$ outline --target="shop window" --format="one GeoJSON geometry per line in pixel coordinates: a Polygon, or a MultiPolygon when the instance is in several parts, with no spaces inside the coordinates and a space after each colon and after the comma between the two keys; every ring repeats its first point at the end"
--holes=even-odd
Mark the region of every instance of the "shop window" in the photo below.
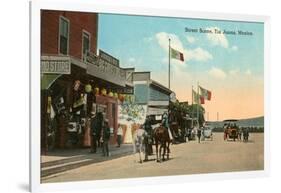
{"type": "Polygon", "coordinates": [[[61,54],[68,55],[69,39],[69,22],[66,18],[62,17],[60,17],[59,28],[59,53],[61,54]]]}
{"type": "Polygon", "coordinates": [[[90,34],[88,32],[84,31],[83,30],[82,37],[82,56],[84,61],[86,59],[84,58],[88,55],[87,54],[90,50],[90,34]]]}

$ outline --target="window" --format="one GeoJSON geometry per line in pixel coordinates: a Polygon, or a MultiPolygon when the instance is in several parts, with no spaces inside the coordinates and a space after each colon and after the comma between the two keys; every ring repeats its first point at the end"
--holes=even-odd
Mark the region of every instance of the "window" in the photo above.
{"type": "Polygon", "coordinates": [[[62,17],[60,17],[59,28],[59,53],[66,55],[68,54],[68,50],[69,34],[69,21],[66,19],[62,17]]]}
{"type": "Polygon", "coordinates": [[[85,60],[85,56],[87,56],[87,54],[90,50],[90,36],[88,32],[84,31],[83,30],[82,39],[82,56],[83,60],[85,60]]]}

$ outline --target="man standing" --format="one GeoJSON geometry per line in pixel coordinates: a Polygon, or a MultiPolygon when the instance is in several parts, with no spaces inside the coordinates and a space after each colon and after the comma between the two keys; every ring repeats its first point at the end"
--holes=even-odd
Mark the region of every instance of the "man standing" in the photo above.
{"type": "Polygon", "coordinates": [[[201,137],[202,129],[199,127],[197,131],[198,143],[200,143],[201,137]]]}
{"type": "Polygon", "coordinates": [[[117,136],[117,145],[118,143],[117,147],[120,147],[121,145],[122,140],[123,132],[122,126],[119,124],[118,123],[117,136]]]}
{"type": "Polygon", "coordinates": [[[151,124],[151,120],[149,116],[147,116],[144,124],[144,130],[146,131],[147,135],[145,141],[146,151],[146,155],[151,155],[153,154],[153,150],[152,146],[153,142],[152,132],[153,130],[151,124]]]}
{"type": "Polygon", "coordinates": [[[108,122],[108,121],[106,118],[102,129],[102,132],[101,141],[103,148],[103,155],[105,156],[109,156],[109,146],[110,132],[110,128],[108,122]]]}
{"type": "Polygon", "coordinates": [[[90,153],[96,153],[98,140],[98,136],[97,132],[98,128],[96,127],[98,127],[96,114],[95,112],[91,112],[92,115],[91,120],[91,148],[90,153]]]}

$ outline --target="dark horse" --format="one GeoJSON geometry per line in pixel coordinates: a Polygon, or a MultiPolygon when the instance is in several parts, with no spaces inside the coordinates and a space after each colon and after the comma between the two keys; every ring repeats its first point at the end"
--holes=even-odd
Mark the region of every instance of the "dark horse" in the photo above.
{"type": "Polygon", "coordinates": [[[169,146],[171,141],[170,140],[169,136],[168,129],[163,126],[158,126],[160,127],[155,128],[154,132],[154,136],[156,148],[156,160],[157,162],[161,162],[165,160],[165,154],[167,155],[167,159],[169,159],[169,155],[170,151],[169,146]],[[163,149],[162,160],[161,157],[161,150],[163,149]],[[159,152],[158,149],[158,145],[160,145],[159,152]]]}

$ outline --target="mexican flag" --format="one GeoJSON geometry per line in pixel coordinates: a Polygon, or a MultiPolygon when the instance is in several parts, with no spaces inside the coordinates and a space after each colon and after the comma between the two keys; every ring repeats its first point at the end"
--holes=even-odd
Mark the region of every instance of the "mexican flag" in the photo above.
{"type": "Polygon", "coordinates": [[[193,90],[192,89],[193,100],[195,103],[200,104],[205,104],[205,100],[203,96],[199,95],[198,93],[193,90]]]}
{"type": "Polygon", "coordinates": [[[211,91],[208,90],[199,86],[200,91],[200,95],[204,97],[204,99],[209,100],[211,100],[211,91]]]}
{"type": "Polygon", "coordinates": [[[171,50],[171,58],[178,59],[176,60],[184,61],[184,57],[183,53],[180,52],[172,48],[170,48],[171,50]]]}

